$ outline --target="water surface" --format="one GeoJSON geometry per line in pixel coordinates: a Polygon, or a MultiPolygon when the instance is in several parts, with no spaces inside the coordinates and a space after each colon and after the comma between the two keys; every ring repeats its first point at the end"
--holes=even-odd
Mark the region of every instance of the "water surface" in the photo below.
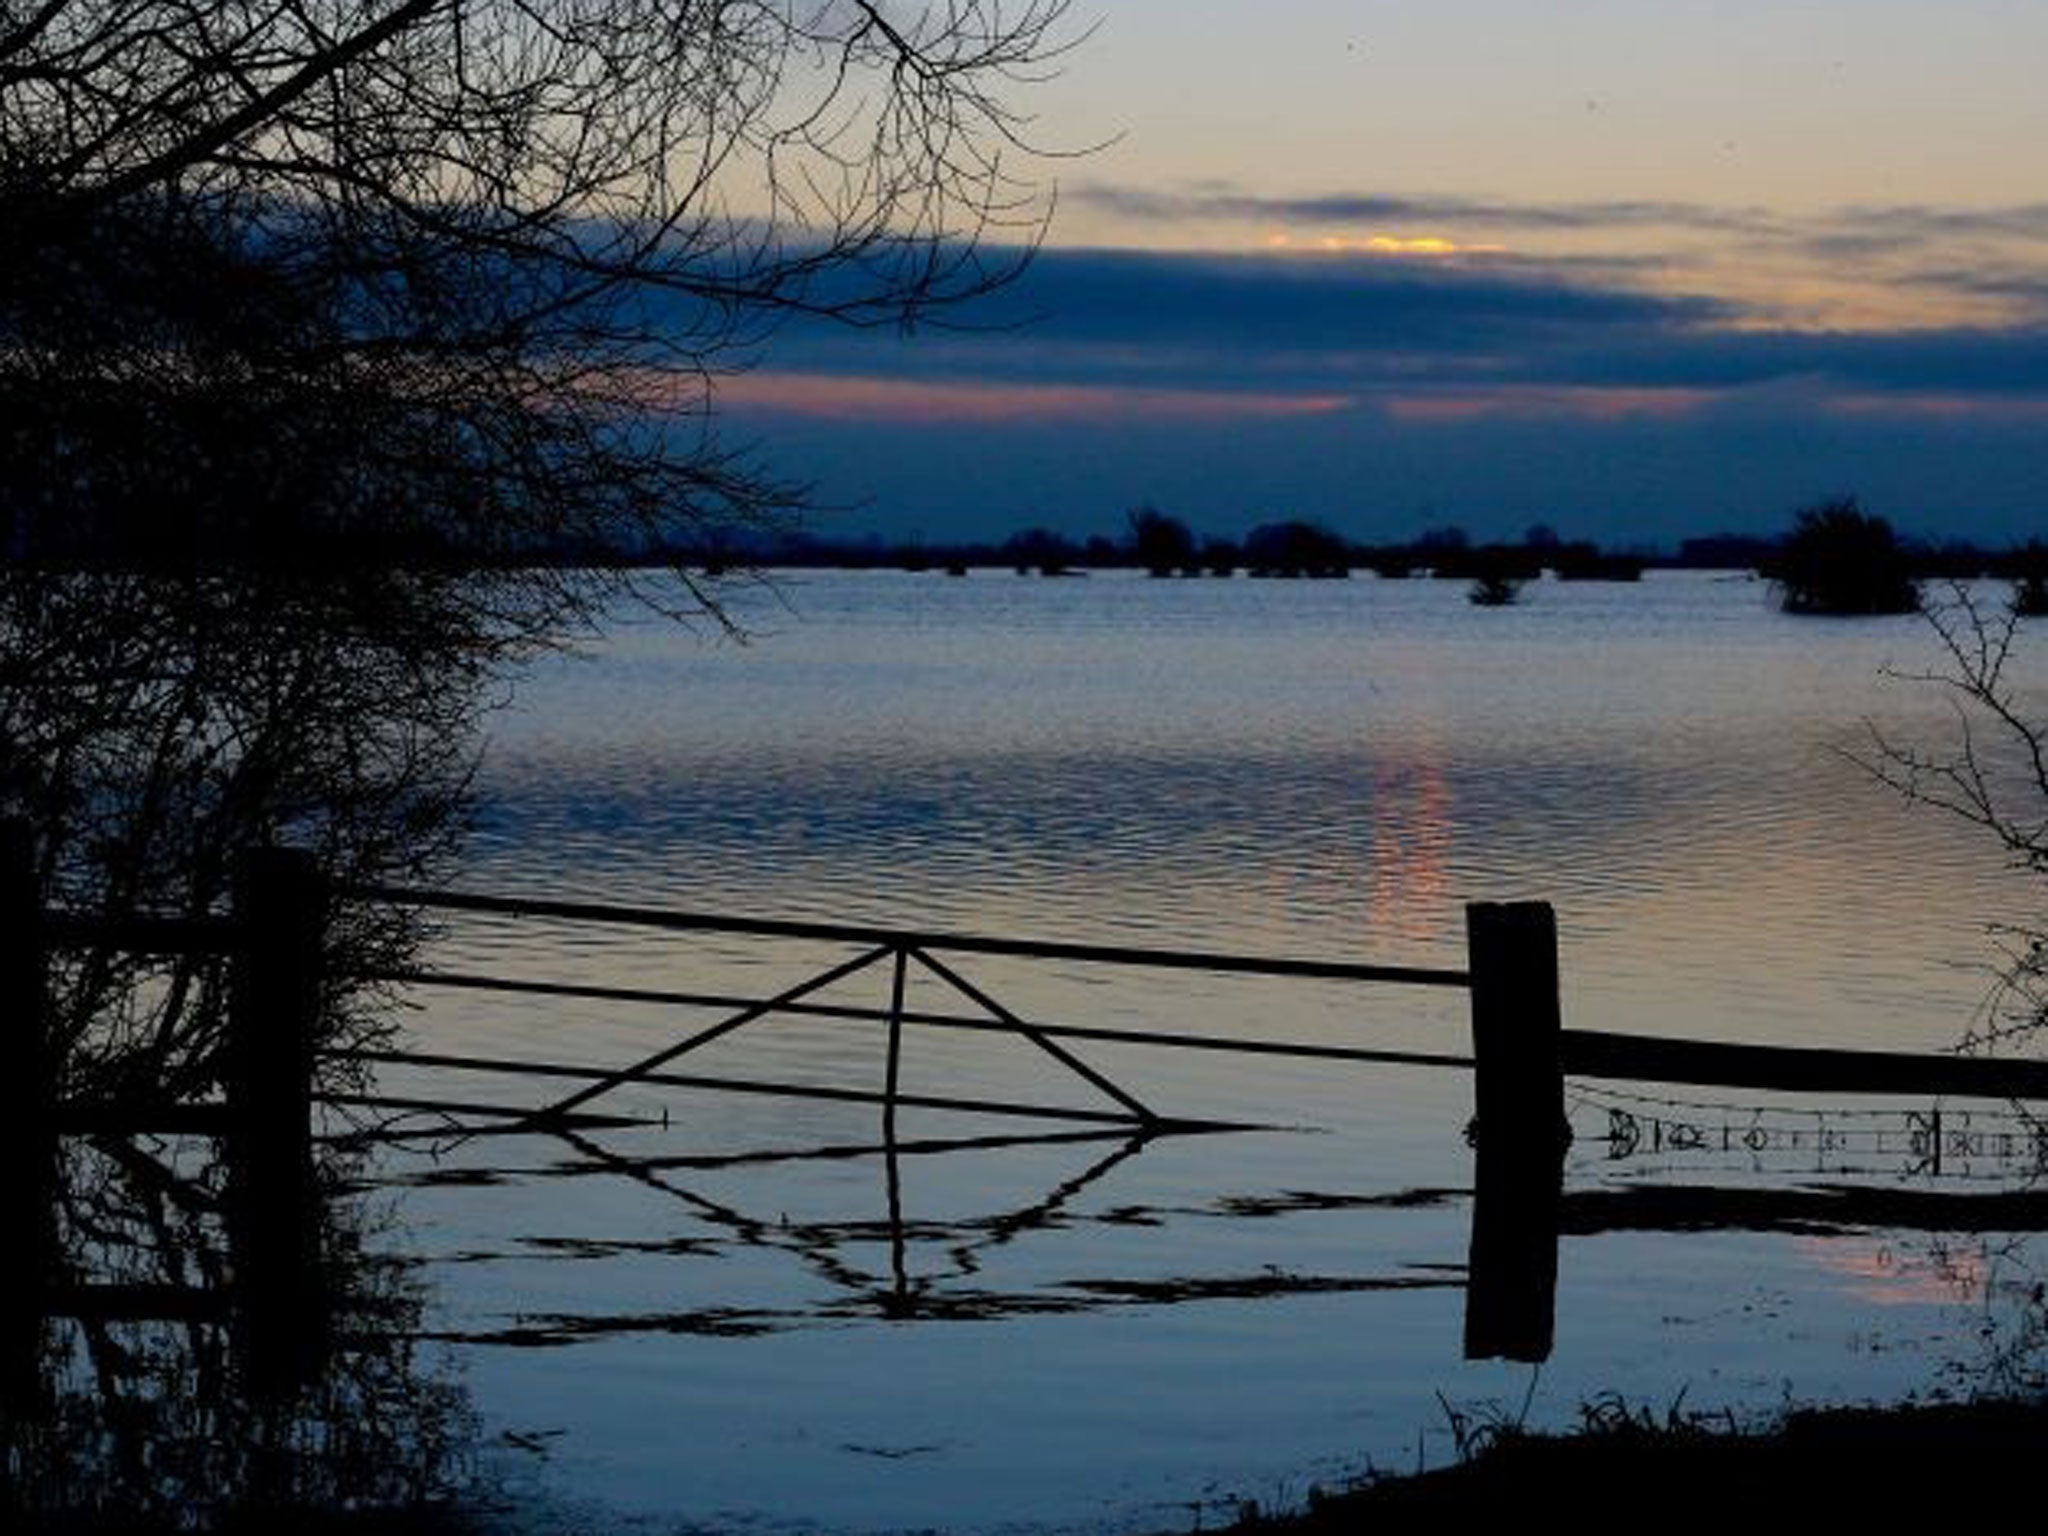
{"type": "MultiPolygon", "coordinates": [[[[1462,966],[1464,902],[1541,897],[1557,908],[1568,1025],[1726,1039],[1940,1050],[1972,1026],[1995,958],[1984,924],[2029,916],[2037,893],[1965,827],[1903,804],[1850,758],[1876,729],[1921,745],[1951,740],[1955,721],[1933,689],[1891,679],[1939,660],[1923,620],[1790,620],[1749,579],[1682,573],[1624,585],[1538,583],[1514,609],[1474,610],[1455,583],[1178,581],[805,573],[743,597],[744,646],[633,622],[587,658],[548,663],[493,717],[470,887],[746,913],[1323,958],[1462,966]]],[[[1997,1351],[2024,1326],[2032,1259],[1996,1234],[1950,1239],[1807,1221],[1764,1232],[1610,1231],[1563,1240],[1555,1356],[1542,1369],[1459,1359],[1471,1164],[1465,1073],[1087,1046],[1086,1058],[1158,1109],[1260,1126],[1234,1135],[953,1145],[1047,1126],[906,1109],[893,1185],[871,1106],[626,1088],[605,1102],[668,1124],[563,1141],[487,1140],[393,1157],[388,1190],[436,1287],[436,1320],[531,1507],[608,1522],[787,1528],[1184,1527],[1242,1499],[1298,1501],[1310,1484],[1448,1456],[1447,1400],[1562,1423],[1594,1393],[1742,1408],[1956,1389],[2012,1362],[1997,1351]]],[[[1579,1088],[1570,1186],[1930,1181],[1903,1109],[1579,1088]]],[[[1044,1020],[1455,1053],[1467,1047],[1462,994],[974,959],[958,967],[1012,1010],[1044,1020]]],[[[466,970],[761,995],[837,961],[844,949],[518,923],[457,923],[434,958],[466,970]]],[[[529,1059],[628,1062],[702,1023],[655,1007],[431,993],[412,1024],[422,1042],[529,1059]]],[[[874,1088],[884,1072],[881,1030],[855,1021],[788,1017],[742,1029],[691,1057],[689,1071],[874,1088]]],[[[1093,1090],[1017,1039],[912,1027],[903,1070],[910,1091],[1099,1107],[1093,1090]]],[[[1942,1175],[2004,1180],[2028,1166],[2026,1138],[1986,1107],[1942,1175]]],[[[885,967],[820,994],[873,1008],[887,999],[885,967]]],[[[538,1103],[550,1086],[508,1077],[464,1091],[538,1103]]],[[[912,1008],[960,1008],[929,975],[912,980],[912,1008]]]]}

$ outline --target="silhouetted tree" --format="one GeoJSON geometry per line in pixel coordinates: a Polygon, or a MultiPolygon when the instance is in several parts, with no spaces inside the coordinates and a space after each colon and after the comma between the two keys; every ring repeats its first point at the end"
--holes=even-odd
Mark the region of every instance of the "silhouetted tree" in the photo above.
{"type": "Polygon", "coordinates": [[[1128,521],[1132,553],[1139,564],[1154,576],[1164,576],[1195,564],[1195,538],[1185,523],[1145,505],[1128,513],[1128,521]]]}
{"type": "Polygon", "coordinates": [[[1034,234],[1039,208],[1011,170],[1024,153],[1006,89],[1050,53],[1061,0],[956,0],[923,6],[750,0],[323,0],[280,8],[218,0],[171,6],[57,0],[6,7],[0,28],[0,511],[8,551],[66,559],[105,555],[110,541],[150,558],[305,550],[338,539],[523,571],[501,614],[545,633],[626,582],[584,564],[593,552],[635,552],[692,524],[759,521],[789,506],[790,492],[718,446],[707,425],[715,378],[790,314],[867,324],[906,322],[999,281],[1010,265],[982,237],[1034,234]]]}
{"type": "Polygon", "coordinates": [[[1324,577],[1348,575],[1350,567],[1350,551],[1345,542],[1332,531],[1301,519],[1259,525],[1244,540],[1244,558],[1254,575],[1309,576],[1324,577]]]}
{"type": "MultiPolygon", "coordinates": [[[[1062,0],[877,4],[862,0],[320,0],[269,7],[240,1],[0,0],[0,810],[34,817],[48,883],[78,905],[199,912],[219,904],[236,848],[277,836],[311,844],[345,877],[428,869],[459,831],[474,719],[490,681],[524,656],[575,637],[628,594],[678,615],[723,622],[704,553],[787,515],[797,497],[711,431],[716,380],[787,318],[906,325],[1003,280],[1038,232],[1043,208],[1011,169],[1030,156],[1009,96],[1052,53],[1062,0]],[[704,562],[655,579],[621,563],[664,548],[704,562]]],[[[204,961],[144,971],[112,955],[82,955],[58,979],[70,1082],[205,1083],[221,980],[204,961]]],[[[333,938],[349,954],[389,957],[405,932],[388,914],[333,938]]]]}
{"type": "MultiPolygon", "coordinates": [[[[118,917],[144,911],[200,916],[225,906],[239,850],[270,840],[310,847],[336,879],[412,879],[442,871],[463,827],[477,716],[487,682],[514,646],[466,578],[443,572],[344,567],[333,571],[10,571],[0,577],[0,803],[35,826],[45,888],[61,904],[118,917]]],[[[51,995],[67,1093],[132,1097],[202,1092],[215,1078],[230,981],[218,957],[67,951],[51,995]]],[[[339,908],[327,936],[333,975],[325,1023],[331,1037],[358,1040],[388,1023],[374,987],[346,978],[401,962],[415,922],[404,910],[353,902],[339,908]]]]}
{"type": "Polygon", "coordinates": [[[1777,585],[1785,612],[1830,615],[1906,614],[1918,608],[1920,600],[1908,557],[1885,519],[1864,513],[1854,497],[1847,497],[1815,505],[1797,513],[1795,527],[1763,572],[1777,585]]]}
{"type": "Polygon", "coordinates": [[[1640,581],[1646,561],[1639,556],[1602,552],[1592,541],[1574,541],[1557,545],[1542,553],[1541,557],[1560,581],[1640,581]]]}
{"type": "Polygon", "coordinates": [[[1235,573],[1241,554],[1236,544],[1227,539],[1211,538],[1202,546],[1201,564],[1212,576],[1229,577],[1235,573]]]}
{"type": "Polygon", "coordinates": [[[1415,540],[1414,549],[1426,557],[1434,557],[1463,551],[1468,548],[1470,542],[1469,535],[1461,526],[1447,525],[1427,530],[1415,540]]]}
{"type": "Polygon", "coordinates": [[[1003,552],[1020,575],[1034,568],[1046,576],[1068,574],[1077,559],[1076,547],[1071,540],[1055,531],[1041,527],[1032,527],[1011,535],[1003,545],[1003,552]]]}
{"type": "Polygon", "coordinates": [[[1363,563],[1382,579],[1406,579],[1414,575],[1420,557],[1412,546],[1393,545],[1366,548],[1358,552],[1363,563]]]}

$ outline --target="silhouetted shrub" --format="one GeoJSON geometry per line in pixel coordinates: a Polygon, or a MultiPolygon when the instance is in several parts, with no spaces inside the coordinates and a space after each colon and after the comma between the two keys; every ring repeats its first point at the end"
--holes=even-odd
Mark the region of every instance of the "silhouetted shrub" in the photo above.
{"type": "Polygon", "coordinates": [[[2034,617],[2048,615],[2048,546],[2036,538],[2010,554],[2003,563],[2004,573],[2014,586],[2010,601],[2011,611],[2017,616],[2034,617]]]}
{"type": "Polygon", "coordinates": [[[1507,606],[1519,601],[1522,584],[1520,580],[1505,573],[1496,571],[1482,574],[1475,578],[1467,593],[1468,601],[1479,606],[1507,606]]]}
{"type": "Polygon", "coordinates": [[[1472,583],[1467,592],[1467,599],[1477,606],[1508,606],[1519,600],[1524,584],[1540,575],[1539,557],[1525,546],[1489,545],[1468,552],[1461,563],[1462,574],[1470,576],[1472,583]]]}
{"type": "Polygon", "coordinates": [[[1784,612],[1844,616],[1917,612],[1920,601],[1907,556],[1887,520],[1864,513],[1853,496],[1806,508],[1797,514],[1795,527],[1764,571],[1778,588],[1784,612]]]}

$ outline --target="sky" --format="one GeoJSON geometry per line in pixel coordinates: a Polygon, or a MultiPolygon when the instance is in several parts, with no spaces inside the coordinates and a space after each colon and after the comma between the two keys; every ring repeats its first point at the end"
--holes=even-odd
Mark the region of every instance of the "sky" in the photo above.
{"type": "Polygon", "coordinates": [[[1847,493],[1916,536],[1997,542],[2048,532],[2048,11],[2042,0],[1352,0],[1082,0],[1057,77],[1016,92],[1036,142],[1064,153],[1036,167],[1058,196],[1043,246],[1020,280],[949,327],[911,334],[784,331],[720,394],[727,430],[778,472],[813,485],[818,532],[981,539],[1035,523],[1077,533],[1120,529],[1127,509],[1149,503],[1219,535],[1279,517],[1309,517],[1357,538],[1401,538],[1452,523],[1489,538],[1545,522],[1569,537],[1669,545],[1689,533],[1778,530],[1800,506],[1847,493]]]}

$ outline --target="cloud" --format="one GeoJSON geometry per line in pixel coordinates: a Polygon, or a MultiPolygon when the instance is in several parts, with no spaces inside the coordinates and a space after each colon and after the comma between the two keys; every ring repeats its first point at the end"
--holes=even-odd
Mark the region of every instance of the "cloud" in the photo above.
{"type": "Polygon", "coordinates": [[[1191,337],[1256,346],[1261,351],[1386,349],[1423,344],[1470,350],[1531,326],[1598,327],[1688,324],[1735,318],[1736,307],[1702,295],[1669,296],[1580,281],[1565,271],[1484,263],[1453,267],[1429,258],[1403,260],[1350,251],[1169,252],[1097,249],[1044,251],[1006,297],[1007,319],[1059,340],[1173,341],[1191,337]]]}
{"type": "MultiPolygon", "coordinates": [[[[1414,258],[1444,258],[1480,255],[1488,256],[1506,254],[1508,248],[1498,244],[1463,242],[1432,236],[1413,237],[1374,235],[1358,238],[1339,235],[1324,235],[1305,243],[1305,249],[1324,252],[1362,252],[1375,255],[1414,258]]],[[[1271,235],[1264,243],[1268,250],[1286,250],[1294,248],[1296,243],[1290,235],[1271,235]]]]}
{"type": "MultiPolygon", "coordinates": [[[[1797,381],[1822,391],[1995,399],[2048,396],[2048,325],[1842,330],[1771,328],[1757,312],[1710,294],[1648,291],[1628,273],[1488,262],[1460,265],[1349,252],[1200,252],[1044,250],[1017,283],[965,319],[981,325],[910,336],[814,328],[784,334],[773,353],[784,409],[800,408],[793,375],[836,375],[863,382],[807,386],[801,409],[997,419],[1106,408],[1192,416],[1210,399],[1238,398],[1246,411],[1323,410],[1331,399],[1501,398],[1504,410],[1546,400],[1551,408],[1602,412],[1688,409],[1710,397],[1797,381]]],[[[767,404],[766,385],[740,387],[739,397],[767,404]]]]}
{"type": "Polygon", "coordinates": [[[1604,539],[1779,526],[1790,508],[1850,488],[1914,531],[2003,539],[2035,531],[2048,469],[2048,267],[2048,208],[1853,207],[1800,216],[1645,201],[1542,207],[1454,198],[1263,199],[1216,189],[1169,195],[1097,189],[1155,220],[1166,238],[1205,238],[1195,221],[1233,212],[1246,238],[1233,249],[1045,248],[1001,291],[912,335],[792,322],[764,355],[773,365],[720,385],[732,426],[773,440],[791,472],[882,524],[994,535],[1047,519],[1083,532],[1122,507],[1150,499],[1217,529],[1236,529],[1281,510],[1390,536],[1451,519],[1506,533],[1539,519],[1604,539]],[[1317,237],[1279,248],[1259,243],[1284,221],[1317,237]],[[1893,302],[1839,305],[1834,277],[1893,302]]]}
{"type": "Polygon", "coordinates": [[[1527,263],[1452,265],[1432,257],[1397,258],[1343,251],[1229,253],[1051,249],[1040,253],[1018,282],[944,326],[908,337],[819,326],[794,327],[778,336],[773,354],[778,369],[893,377],[946,378],[1178,389],[1344,390],[1376,379],[1521,369],[1517,362],[1571,343],[1621,346],[1740,318],[1744,311],[1712,297],[1647,293],[1608,272],[1587,274],[1527,263]]]}
{"type": "Polygon", "coordinates": [[[1328,246],[1392,256],[1430,255],[1506,271],[1512,259],[1548,252],[1552,271],[1605,260],[1616,276],[1632,263],[1656,286],[1718,293],[1768,317],[1814,324],[1866,323],[1880,314],[1892,323],[1949,324],[2048,316],[2039,288],[2048,281],[2048,201],[1997,205],[1851,204],[1790,210],[1684,201],[1620,199],[1550,202],[1464,195],[1351,192],[1277,197],[1219,183],[1176,189],[1093,184],[1074,189],[1065,197],[1143,243],[1328,246]],[[1979,272],[2003,274],[2004,281],[1972,280],[1979,272]]]}
{"type": "Polygon", "coordinates": [[[1943,208],[1921,204],[1901,205],[1848,205],[1820,215],[1817,222],[1838,225],[1841,229],[1912,242],[1943,243],[1959,239],[1987,239],[2029,242],[2048,242],[2048,202],[2016,205],[1943,208]]]}
{"type": "Polygon", "coordinates": [[[1803,212],[1674,200],[1611,199],[1570,202],[1540,202],[1446,194],[1335,193],[1316,195],[1270,196],[1219,185],[1169,191],[1095,183],[1063,191],[1063,200],[1133,221],[1169,226],[1199,223],[1231,223],[1316,229],[1399,224],[1532,232],[1679,231],[1808,246],[1817,251],[1894,248],[1969,240],[2048,243],[2048,202],[2004,205],[1847,204],[1803,212]]]}
{"type": "Polygon", "coordinates": [[[1675,388],[1610,388],[1579,386],[1536,387],[1507,385],[1480,389],[1448,389],[1406,394],[1395,391],[1379,402],[1383,414],[1397,422],[1423,424],[1460,423],[1500,420],[1564,419],[1591,422],[1616,422],[1638,418],[1676,419],[1697,413],[1713,403],[1716,396],[1707,390],[1675,388]]]}
{"type": "Polygon", "coordinates": [[[1531,231],[1592,231],[1622,229],[1684,229],[1748,235],[1776,235],[1786,228],[1784,220],[1766,210],[1655,200],[1607,200],[1572,203],[1532,203],[1451,195],[1336,194],[1277,197],[1221,188],[1168,192],[1095,183],[1062,192],[1062,199],[1135,221],[1169,224],[1223,222],[1320,227],[1331,225],[1475,225],[1531,231]]]}
{"type": "Polygon", "coordinates": [[[1525,362],[1562,381],[1613,386],[1731,390],[1755,388],[1789,380],[1808,380],[1856,392],[1942,393],[1983,398],[2048,395],[2048,330],[1960,328],[1908,332],[1748,331],[1634,339],[1616,348],[1564,348],[1525,362]]]}
{"type": "Polygon", "coordinates": [[[718,386],[721,402],[771,413],[835,421],[882,421],[912,423],[1084,422],[1174,420],[1191,422],[1319,415],[1345,409],[1355,403],[1345,395],[1214,389],[1169,389],[1080,384],[1019,384],[957,380],[937,382],[863,375],[809,374],[766,370],[735,376],[718,386]]]}
{"type": "Polygon", "coordinates": [[[2010,302],[2023,312],[2048,319],[2048,268],[1990,260],[1965,266],[1953,263],[1925,265],[1907,275],[1909,280],[1933,288],[2010,302]]]}

